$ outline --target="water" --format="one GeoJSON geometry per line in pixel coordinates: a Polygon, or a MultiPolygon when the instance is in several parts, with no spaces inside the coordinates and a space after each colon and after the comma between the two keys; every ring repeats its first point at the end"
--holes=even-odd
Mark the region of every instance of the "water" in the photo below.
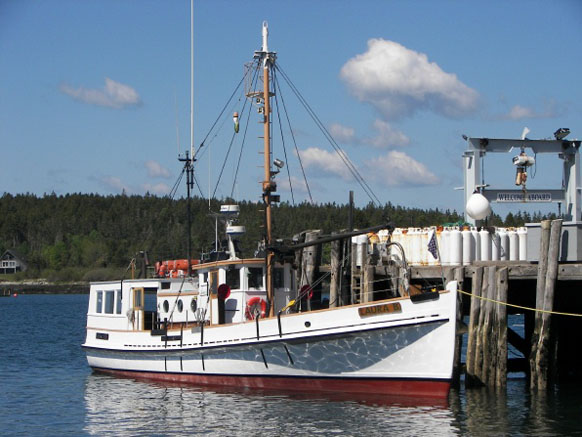
{"type": "Polygon", "coordinates": [[[16,298],[0,298],[0,436],[114,435],[119,436],[203,435],[238,436],[322,435],[355,436],[390,435],[524,435],[582,435],[582,386],[559,387],[547,396],[531,396],[523,379],[509,379],[507,394],[496,394],[486,389],[452,391],[447,402],[422,399],[360,399],[249,391],[220,391],[136,381],[91,374],[80,346],[85,336],[85,317],[88,295],[22,295],[16,298]]]}

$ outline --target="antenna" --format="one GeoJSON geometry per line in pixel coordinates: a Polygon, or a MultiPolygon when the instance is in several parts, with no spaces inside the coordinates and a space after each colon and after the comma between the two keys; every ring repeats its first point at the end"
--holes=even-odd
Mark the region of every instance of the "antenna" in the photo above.
{"type": "Polygon", "coordinates": [[[190,84],[191,88],[190,109],[190,147],[190,156],[193,164],[195,159],[194,152],[194,0],[191,0],[191,54],[191,80],[190,84]]]}

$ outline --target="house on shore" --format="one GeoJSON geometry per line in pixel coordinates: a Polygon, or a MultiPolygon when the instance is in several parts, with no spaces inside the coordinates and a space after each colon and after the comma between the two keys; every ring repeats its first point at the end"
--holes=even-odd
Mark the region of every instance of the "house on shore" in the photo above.
{"type": "Polygon", "coordinates": [[[10,274],[28,270],[27,269],[27,265],[22,257],[16,251],[8,249],[4,252],[0,258],[0,274],[10,274]]]}

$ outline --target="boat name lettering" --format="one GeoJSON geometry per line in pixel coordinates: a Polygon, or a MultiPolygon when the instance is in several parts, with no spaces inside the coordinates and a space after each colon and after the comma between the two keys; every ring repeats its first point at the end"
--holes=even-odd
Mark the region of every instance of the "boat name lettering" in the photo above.
{"type": "Polygon", "coordinates": [[[400,303],[396,302],[396,303],[376,305],[374,306],[359,308],[358,312],[360,316],[367,316],[385,313],[393,313],[402,311],[400,303]]]}

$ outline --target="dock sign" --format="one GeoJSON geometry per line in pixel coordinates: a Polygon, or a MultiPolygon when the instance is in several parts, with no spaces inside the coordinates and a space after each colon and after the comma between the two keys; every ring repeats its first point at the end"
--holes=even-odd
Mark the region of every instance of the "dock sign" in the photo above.
{"type": "Polygon", "coordinates": [[[501,192],[497,193],[496,202],[506,203],[513,202],[535,202],[539,203],[548,202],[552,202],[552,196],[550,192],[542,193],[526,193],[526,194],[518,192],[501,192]]]}

